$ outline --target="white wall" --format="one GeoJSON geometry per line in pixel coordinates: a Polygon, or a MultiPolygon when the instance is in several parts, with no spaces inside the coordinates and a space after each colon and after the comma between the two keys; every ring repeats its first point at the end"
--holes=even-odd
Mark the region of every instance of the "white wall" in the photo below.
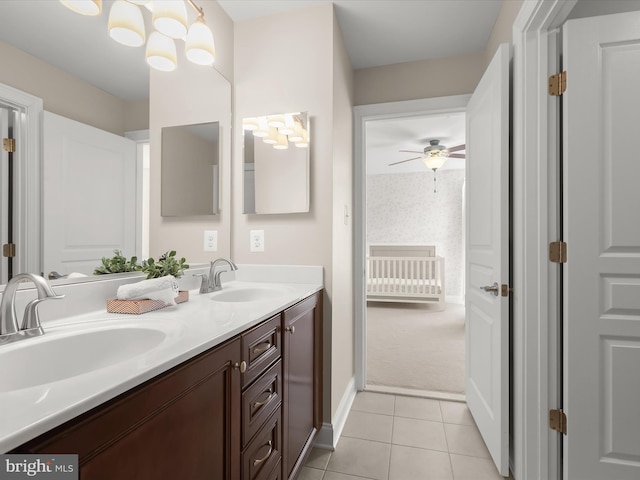
{"type": "Polygon", "coordinates": [[[443,170],[437,172],[437,193],[433,192],[433,171],[398,174],[368,175],[366,183],[367,207],[367,244],[427,244],[436,246],[436,254],[445,258],[446,297],[462,295],[463,269],[463,243],[462,192],[464,177],[464,170],[443,170]]]}

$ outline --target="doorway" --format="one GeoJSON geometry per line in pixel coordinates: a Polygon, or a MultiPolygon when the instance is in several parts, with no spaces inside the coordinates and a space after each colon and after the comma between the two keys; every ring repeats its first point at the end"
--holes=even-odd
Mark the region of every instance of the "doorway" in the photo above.
{"type": "MultiPolygon", "coordinates": [[[[365,161],[357,161],[355,168],[355,211],[363,214],[356,215],[355,234],[355,270],[364,274],[356,277],[356,290],[359,294],[356,303],[356,386],[359,391],[369,387],[367,381],[367,318],[366,283],[365,279],[367,248],[370,242],[367,236],[366,212],[367,208],[367,169],[365,161]]],[[[400,122],[411,118],[422,117],[434,118],[455,115],[464,115],[465,107],[470,95],[462,95],[448,97],[381,104],[356,107],[356,138],[355,147],[357,159],[365,159],[369,131],[367,127],[376,123],[381,126],[386,122],[400,122]]],[[[445,177],[441,174],[441,178],[436,177],[436,194],[439,186],[437,182],[445,177]]],[[[415,163],[426,169],[418,159],[415,163]]],[[[446,183],[442,181],[440,185],[443,189],[446,183]]],[[[425,132],[423,140],[430,134],[425,132]]],[[[411,169],[412,165],[401,167],[411,169]]],[[[431,189],[433,185],[431,182],[427,188],[431,189]]]]}
{"type": "Polygon", "coordinates": [[[365,126],[366,149],[365,156],[366,218],[365,247],[368,275],[366,314],[367,335],[366,342],[367,356],[366,390],[463,400],[465,380],[465,315],[463,302],[464,264],[463,193],[465,174],[465,112],[461,112],[408,115],[368,120],[365,126]],[[406,358],[410,358],[414,368],[406,368],[406,358]]]}

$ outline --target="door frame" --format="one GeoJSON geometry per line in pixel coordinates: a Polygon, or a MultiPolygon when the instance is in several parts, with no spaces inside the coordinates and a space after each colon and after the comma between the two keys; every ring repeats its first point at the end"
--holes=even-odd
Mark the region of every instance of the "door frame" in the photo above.
{"type": "Polygon", "coordinates": [[[433,115],[464,112],[471,95],[457,95],[453,96],[365,105],[354,107],[354,157],[355,161],[354,172],[354,282],[355,344],[355,384],[358,391],[364,390],[366,382],[366,284],[365,280],[366,258],[366,168],[365,162],[366,152],[366,125],[367,121],[427,115],[433,115]]]}
{"type": "MultiPolygon", "coordinates": [[[[557,102],[547,95],[547,78],[559,55],[558,30],[578,0],[524,0],[513,26],[512,167],[513,197],[512,212],[513,252],[513,342],[511,446],[510,465],[515,478],[522,480],[560,478],[561,459],[558,433],[548,429],[548,409],[557,407],[559,360],[557,354],[557,327],[559,304],[556,266],[548,261],[548,243],[559,234],[555,216],[549,211],[557,207],[556,176],[553,166],[557,164],[558,155],[557,120],[557,102]]],[[[365,270],[365,142],[364,127],[367,120],[402,114],[413,114],[422,110],[444,108],[438,101],[466,97],[460,96],[359,106],[354,107],[354,260],[356,388],[363,391],[366,379],[365,270]]]]}

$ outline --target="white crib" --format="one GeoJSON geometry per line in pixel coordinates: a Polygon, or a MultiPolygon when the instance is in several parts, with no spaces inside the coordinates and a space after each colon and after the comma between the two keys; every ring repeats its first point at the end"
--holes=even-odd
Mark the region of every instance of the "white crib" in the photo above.
{"type": "Polygon", "coordinates": [[[370,245],[367,260],[367,301],[415,303],[436,303],[441,309],[445,309],[445,283],[444,258],[435,255],[435,245],[370,245]]]}

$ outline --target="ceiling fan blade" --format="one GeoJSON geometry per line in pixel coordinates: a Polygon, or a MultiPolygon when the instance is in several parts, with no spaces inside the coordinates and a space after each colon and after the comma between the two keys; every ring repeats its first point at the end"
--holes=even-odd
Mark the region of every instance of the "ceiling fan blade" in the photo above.
{"type": "Polygon", "coordinates": [[[398,164],[403,163],[414,160],[424,158],[422,157],[416,157],[412,158],[396,162],[388,164],[390,166],[398,164]]]}
{"type": "Polygon", "coordinates": [[[404,150],[399,150],[399,152],[410,153],[424,154],[424,152],[422,151],[405,150],[404,150]]]}
{"type": "Polygon", "coordinates": [[[447,157],[450,158],[458,158],[463,159],[467,157],[463,154],[451,154],[447,157]]]}
{"type": "Polygon", "coordinates": [[[466,145],[464,144],[456,146],[448,148],[447,149],[448,151],[452,153],[458,151],[465,150],[466,145]]]}

